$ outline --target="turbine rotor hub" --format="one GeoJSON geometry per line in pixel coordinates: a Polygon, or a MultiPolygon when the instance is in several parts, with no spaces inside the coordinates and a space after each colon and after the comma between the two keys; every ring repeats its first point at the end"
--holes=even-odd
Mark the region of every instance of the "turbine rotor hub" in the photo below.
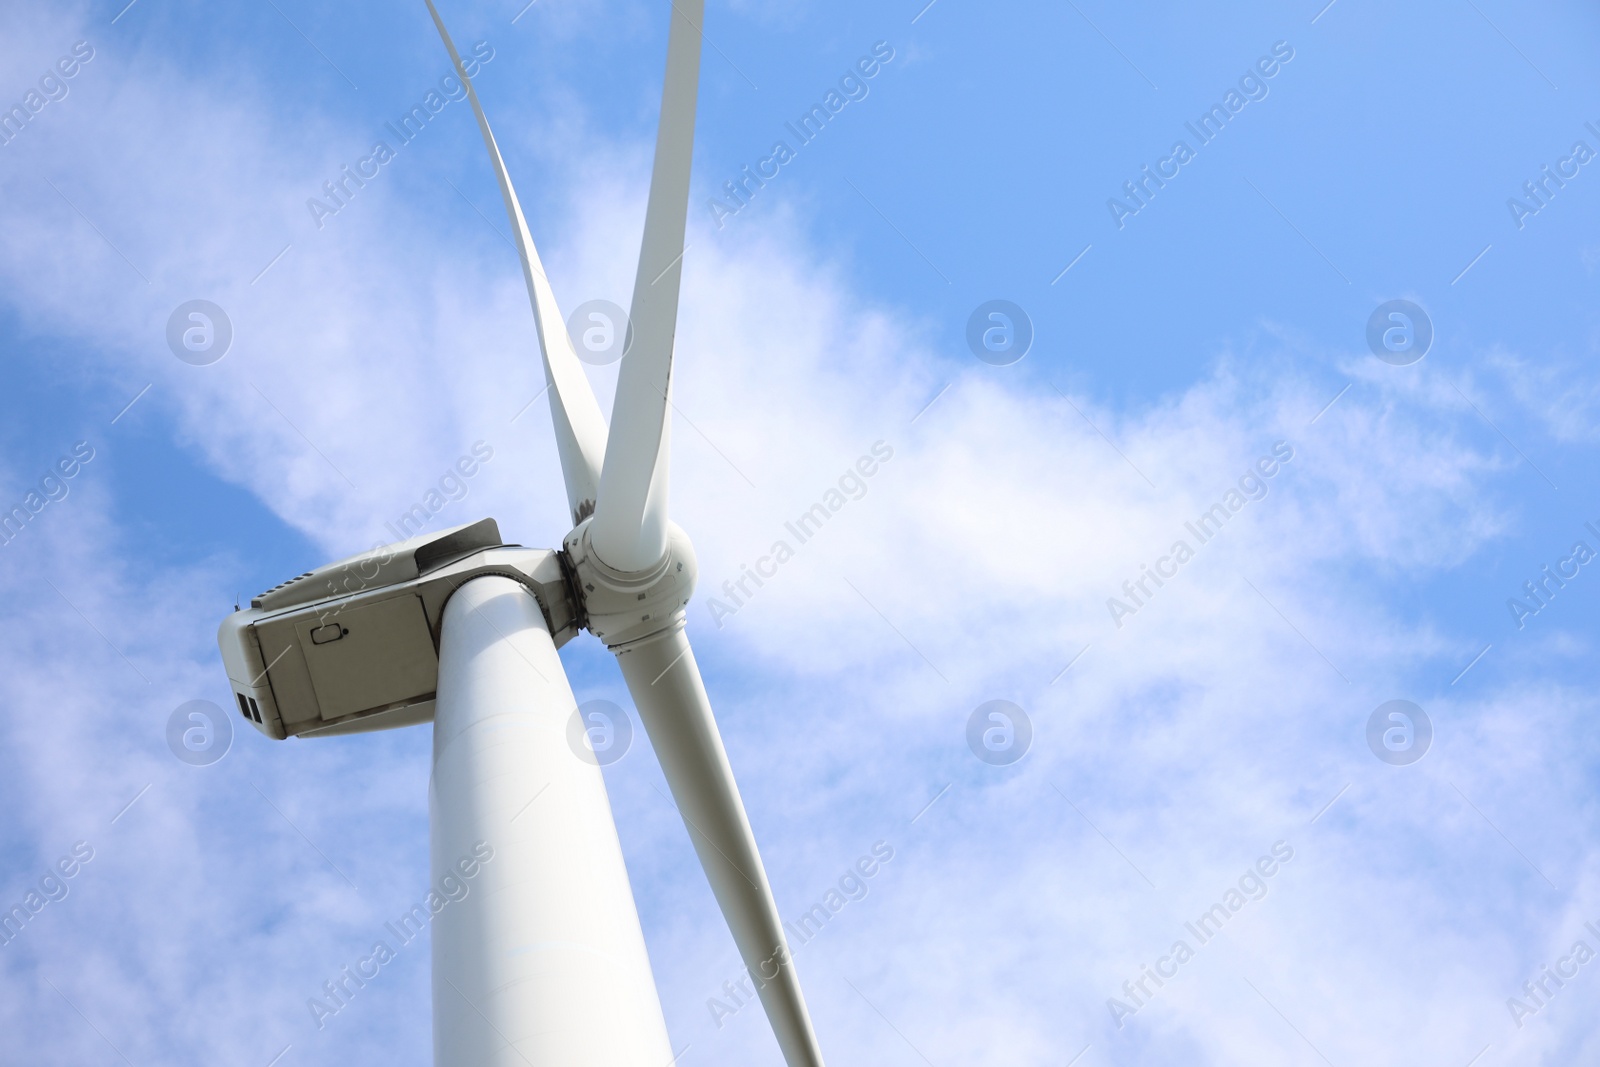
{"type": "Polygon", "coordinates": [[[667,551],[653,567],[627,573],[608,566],[595,552],[590,537],[591,518],[586,518],[565,537],[563,547],[573,579],[573,593],[582,610],[585,626],[612,650],[684,625],[685,610],[695,586],[698,572],[697,559],[686,533],[674,523],[668,523],[667,551]]]}

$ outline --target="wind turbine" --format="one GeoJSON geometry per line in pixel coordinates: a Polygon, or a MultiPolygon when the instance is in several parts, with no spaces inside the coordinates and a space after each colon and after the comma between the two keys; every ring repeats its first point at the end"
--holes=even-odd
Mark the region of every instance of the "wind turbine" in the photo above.
{"type": "Polygon", "coordinates": [[[434,885],[474,872],[460,901],[441,906],[432,920],[434,1053],[436,1065],[629,1065],[665,1067],[674,1062],[599,764],[574,758],[566,732],[577,705],[555,650],[586,627],[615,654],[698,856],[790,1067],[819,1067],[823,1062],[757,846],[684,627],[697,569],[689,538],[668,517],[671,369],[682,265],[704,0],[673,0],[661,115],[631,311],[633,338],[621,364],[609,433],[569,337],[476,90],[432,1],[430,13],[471,102],[512,224],[534,315],[573,528],[557,552],[504,544],[492,519],[389,545],[307,572],[262,594],[222,622],[218,640],[242,716],[271,738],[328,736],[433,722],[429,852],[434,885]]]}

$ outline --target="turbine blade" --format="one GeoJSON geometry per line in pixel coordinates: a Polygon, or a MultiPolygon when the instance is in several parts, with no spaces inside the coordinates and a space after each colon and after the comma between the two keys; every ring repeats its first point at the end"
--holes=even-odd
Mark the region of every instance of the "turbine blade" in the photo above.
{"type": "Polygon", "coordinates": [[[704,0],[672,0],[667,62],[653,171],[630,315],[633,332],[632,348],[622,361],[612,412],[611,432],[591,536],[597,556],[619,571],[639,571],[660,561],[667,547],[667,522],[670,380],[682,265],[701,48],[704,0]]]}
{"type": "Polygon", "coordinates": [[[822,1067],[823,1061],[762,861],[687,636],[680,626],[617,651],[619,663],[700,860],[759,995],[788,1067],[822,1067]]]}
{"type": "Polygon", "coordinates": [[[577,357],[500,152],[472,82],[432,0],[424,0],[467,93],[491,160],[512,228],[532,307],[542,356],[559,455],[574,525],[594,511],[607,437],[605,421],[577,357]]]}

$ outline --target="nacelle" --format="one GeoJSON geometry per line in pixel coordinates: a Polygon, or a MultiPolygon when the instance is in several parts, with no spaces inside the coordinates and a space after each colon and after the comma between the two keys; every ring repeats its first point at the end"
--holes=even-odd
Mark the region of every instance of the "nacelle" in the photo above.
{"type": "Polygon", "coordinates": [[[222,622],[217,639],[241,715],[269,737],[333,735],[405,726],[432,721],[437,684],[439,636],[445,602],[461,584],[479,575],[499,574],[522,583],[537,601],[558,647],[577,634],[577,615],[558,552],[503,544],[495,520],[486,520],[384,546],[299,575],[253,598],[248,609],[237,611],[222,622]]]}

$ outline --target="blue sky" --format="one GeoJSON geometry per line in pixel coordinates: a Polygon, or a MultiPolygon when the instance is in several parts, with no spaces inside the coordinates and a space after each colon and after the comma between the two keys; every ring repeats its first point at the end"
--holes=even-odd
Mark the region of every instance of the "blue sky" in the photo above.
{"type": "MultiPolygon", "coordinates": [[[[1593,9],[1489,3],[1122,6],[895,4],[709,4],[678,350],[673,507],[702,563],[691,631],[784,915],[803,913],[880,840],[895,856],[797,957],[829,1061],[893,1064],[1575,1063],[1600,1049],[1600,963],[1571,963],[1578,940],[1600,952],[1593,665],[1600,580],[1586,564],[1520,625],[1507,601],[1600,536],[1597,278],[1600,163],[1584,162],[1521,224],[1507,202],[1600,138],[1593,9]],[[737,614],[715,621],[706,602],[880,440],[894,451],[864,492],[737,614]],[[973,309],[994,298],[1018,304],[1035,330],[1026,358],[1002,368],[978,360],[965,342],[973,309]],[[1367,348],[1367,319],[1391,299],[1424,308],[1435,338],[1420,362],[1391,366],[1367,348]],[[967,748],[967,717],[996,698],[1024,708],[1034,736],[1019,762],[993,767],[967,748]],[[1423,707],[1434,735],[1419,761],[1391,766],[1367,746],[1368,717],[1395,698],[1423,707]],[[1282,441],[1293,457],[1204,545],[1185,530],[1282,441]],[[1280,841],[1292,855],[1204,946],[1186,929],[1280,841]],[[810,144],[786,130],[874,48],[892,56],[810,144]],[[709,202],[781,138],[796,155],[721,226],[709,202]],[[1277,48],[1277,69],[1208,144],[1187,130],[1277,48]],[[1182,538],[1195,554],[1121,619],[1107,605],[1182,538]],[[1180,139],[1195,155],[1141,206],[1122,191],[1180,139]],[[1124,992],[1182,939],[1194,952],[1163,985],[1124,992]],[[1530,995],[1545,966],[1578,972],[1530,995]]],[[[81,441],[94,455],[0,554],[0,905],[18,902],[81,840],[94,854],[0,954],[0,1022],[8,1052],[31,1063],[338,1063],[426,1063],[428,962],[417,946],[320,1032],[304,1003],[427,886],[428,728],[308,743],[240,733],[221,762],[196,768],[172,758],[165,723],[183,701],[230,699],[213,634],[236,600],[373,542],[477,441],[495,452],[438,524],[495,516],[509,540],[553,547],[567,526],[547,410],[528,309],[491,171],[466,104],[450,103],[403,148],[386,131],[450,69],[422,6],[261,3],[230,9],[140,0],[8,10],[0,20],[0,104],[9,109],[81,41],[93,52],[0,150],[0,505],[19,503],[81,441]],[[221,361],[193,367],[167,347],[168,316],[194,298],[222,306],[235,334],[221,361]],[[396,156],[321,226],[306,203],[382,138],[396,156]]],[[[545,1],[441,8],[458,42],[493,49],[477,81],[562,305],[630,297],[666,42],[662,5],[545,1]]],[[[718,1020],[707,1004],[740,967],[642,731],[606,776],[673,1042],[686,1065],[781,1062],[756,1009],[718,1020]]],[[[631,707],[609,656],[587,635],[562,650],[576,692],[631,707]]],[[[589,371],[605,411],[616,379],[612,366],[589,371]]]]}

